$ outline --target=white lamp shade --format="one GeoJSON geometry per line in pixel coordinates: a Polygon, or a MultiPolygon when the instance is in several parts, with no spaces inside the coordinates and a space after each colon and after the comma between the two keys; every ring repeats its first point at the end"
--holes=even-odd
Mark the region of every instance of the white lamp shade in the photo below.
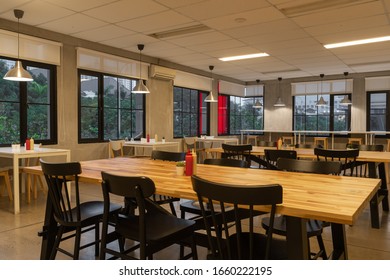
{"type": "Polygon", "coordinates": [[[5,80],[18,81],[25,81],[25,82],[29,81],[33,81],[33,79],[29,72],[24,69],[20,60],[16,61],[15,66],[8,71],[5,75],[4,78],[5,80]]]}
{"type": "Polygon", "coordinates": [[[133,93],[143,94],[150,93],[149,89],[145,86],[142,80],[141,79],[137,81],[136,84],[132,90],[132,94],[133,93]]]}
{"type": "Polygon", "coordinates": [[[344,97],[340,102],[340,104],[347,105],[351,105],[352,103],[352,102],[348,97],[346,94],[344,97]]]}
{"type": "Polygon", "coordinates": [[[327,102],[323,99],[322,95],[319,100],[316,104],[316,106],[326,106],[327,104],[327,102]]]}
{"type": "Polygon", "coordinates": [[[212,93],[211,91],[210,94],[206,97],[204,101],[207,102],[211,102],[209,103],[214,102],[218,102],[218,100],[214,98],[213,94],[212,93]]]}
{"type": "Polygon", "coordinates": [[[282,101],[281,97],[278,97],[277,100],[274,105],[276,107],[282,107],[286,106],[284,102],[282,101]]]}

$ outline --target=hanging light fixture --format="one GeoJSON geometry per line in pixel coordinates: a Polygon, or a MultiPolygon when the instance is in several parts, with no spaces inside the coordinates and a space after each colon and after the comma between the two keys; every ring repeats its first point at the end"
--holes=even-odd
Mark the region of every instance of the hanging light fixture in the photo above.
{"type": "Polygon", "coordinates": [[[344,72],[345,80],[345,93],[344,97],[340,102],[340,104],[345,105],[351,105],[352,103],[352,102],[349,98],[347,94],[347,77],[349,73],[348,72],[344,72]]]}
{"type": "Polygon", "coordinates": [[[15,16],[18,20],[18,26],[17,43],[18,59],[15,63],[15,66],[8,71],[5,75],[4,78],[5,80],[18,81],[22,81],[26,82],[29,81],[33,81],[33,79],[31,75],[28,71],[23,68],[22,63],[19,59],[19,21],[23,16],[25,11],[16,9],[15,8],[14,13],[15,16]]]}
{"type": "MultiPolygon", "coordinates": [[[[262,108],[263,104],[257,99],[257,100],[253,106],[253,108],[259,109],[257,108],[262,108]]],[[[256,90],[258,94],[259,87],[259,84],[260,80],[258,79],[256,80],[257,84],[256,90]]],[[[260,95],[255,95],[258,96],[260,95]]]]}
{"type": "Polygon", "coordinates": [[[204,101],[206,102],[210,102],[210,103],[214,102],[218,102],[218,100],[214,98],[212,91],[213,83],[213,77],[212,72],[214,68],[214,66],[210,65],[209,68],[211,75],[211,89],[209,94],[205,99],[204,101]]]}
{"type": "Polygon", "coordinates": [[[275,103],[274,104],[275,107],[284,107],[286,106],[284,102],[282,100],[280,96],[280,84],[282,79],[280,76],[278,79],[278,93],[279,95],[275,103]]]}
{"type": "Polygon", "coordinates": [[[141,62],[141,52],[144,48],[144,45],[142,44],[138,44],[137,46],[140,54],[139,55],[140,76],[139,80],[136,83],[136,84],[132,90],[132,93],[136,93],[143,94],[150,93],[149,89],[144,84],[142,79],[141,78],[142,63],[141,62]]]}
{"type": "Polygon", "coordinates": [[[324,100],[322,95],[323,91],[323,85],[322,80],[324,76],[324,74],[320,74],[321,80],[321,93],[320,98],[316,104],[316,106],[326,106],[327,104],[328,103],[324,100]]]}

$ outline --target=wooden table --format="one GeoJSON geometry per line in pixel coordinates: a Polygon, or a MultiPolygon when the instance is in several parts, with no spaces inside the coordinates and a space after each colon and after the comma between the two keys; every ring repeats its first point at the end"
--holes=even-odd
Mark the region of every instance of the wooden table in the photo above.
{"type": "MultiPolygon", "coordinates": [[[[283,204],[277,206],[277,213],[287,216],[287,242],[290,259],[308,259],[308,241],[306,231],[306,219],[316,219],[326,221],[331,223],[333,246],[332,259],[348,258],[345,229],[345,225],[353,225],[363,210],[376,193],[380,185],[380,179],[349,177],[290,172],[256,169],[246,169],[198,164],[197,175],[205,179],[223,183],[252,185],[267,184],[280,184],[283,188],[283,204]]],[[[149,177],[156,183],[156,192],[159,194],[188,199],[197,199],[196,195],[192,188],[190,177],[176,175],[175,164],[170,162],[157,161],[143,158],[114,158],[81,162],[83,171],[80,177],[80,181],[99,184],[101,180],[101,171],[110,172],[121,175],[136,176],[140,175],[149,177]]],[[[50,250],[54,237],[47,231],[44,235],[42,246],[41,259],[48,258],[50,250]]],[[[50,228],[50,213],[46,213],[44,230],[50,228]]],[[[41,172],[39,167],[30,167],[30,172],[36,174],[41,172]]],[[[265,206],[256,208],[258,210],[268,210],[265,206]]]]}
{"type": "Polygon", "coordinates": [[[134,141],[126,141],[124,144],[124,146],[134,147],[134,155],[137,156],[137,148],[151,148],[152,150],[156,150],[162,148],[173,147],[175,151],[175,152],[179,152],[179,142],[161,142],[163,141],[156,142],[152,142],[134,141]]]}
{"type": "Polygon", "coordinates": [[[0,158],[8,158],[12,159],[13,163],[13,181],[14,203],[14,214],[20,214],[20,197],[19,192],[20,194],[19,173],[19,159],[48,157],[59,156],[66,156],[66,161],[70,161],[70,150],[64,149],[44,148],[40,147],[33,150],[25,150],[24,146],[18,150],[14,150],[10,147],[0,147],[0,158]]]}
{"type": "MultiPolygon", "coordinates": [[[[389,211],[388,191],[387,186],[387,179],[385,167],[385,163],[390,163],[390,152],[368,151],[359,151],[359,155],[356,161],[368,162],[369,170],[369,174],[368,174],[370,178],[377,178],[377,177],[381,179],[381,186],[377,193],[373,198],[370,205],[371,223],[373,228],[380,228],[379,211],[379,203],[382,202],[382,209],[385,211],[389,211]],[[376,174],[378,169],[378,175],[376,174]]],[[[314,149],[294,148],[289,150],[296,150],[298,159],[299,158],[316,159],[317,157],[314,153],[314,149]]],[[[264,149],[277,149],[273,147],[267,147],[253,146],[251,154],[257,156],[264,156],[264,149]]],[[[218,156],[223,152],[223,148],[211,148],[206,151],[211,154],[217,154],[218,156]]]]}

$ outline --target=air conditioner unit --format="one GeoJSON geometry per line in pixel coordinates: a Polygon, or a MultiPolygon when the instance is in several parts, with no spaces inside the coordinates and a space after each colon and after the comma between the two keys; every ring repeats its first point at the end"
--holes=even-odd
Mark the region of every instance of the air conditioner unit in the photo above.
{"type": "Polygon", "coordinates": [[[171,80],[172,80],[175,78],[176,74],[176,70],[156,65],[151,65],[150,70],[150,77],[158,79],[171,80]]]}

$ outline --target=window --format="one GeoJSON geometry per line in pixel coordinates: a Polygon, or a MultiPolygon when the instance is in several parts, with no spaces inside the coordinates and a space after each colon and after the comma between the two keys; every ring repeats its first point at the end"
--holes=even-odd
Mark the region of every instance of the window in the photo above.
{"type": "MultiPolygon", "coordinates": [[[[34,80],[31,82],[17,82],[0,79],[0,142],[2,146],[7,146],[13,143],[24,143],[27,138],[33,138],[36,143],[49,144],[57,144],[56,85],[56,67],[53,65],[23,61],[23,65],[31,74],[34,80]]],[[[7,58],[0,58],[0,76],[3,77],[9,69],[14,66],[15,61],[7,58]]]]}
{"type": "Polygon", "coordinates": [[[209,135],[209,124],[208,103],[203,101],[209,93],[207,92],[175,86],[174,89],[174,112],[173,116],[174,132],[174,137],[177,138],[205,135],[209,135]]]}
{"type": "Polygon", "coordinates": [[[368,100],[367,105],[368,106],[367,110],[368,114],[367,129],[369,131],[389,131],[390,122],[387,116],[387,108],[390,108],[389,103],[388,105],[389,100],[388,96],[390,92],[388,91],[383,91],[379,92],[369,92],[367,96],[368,100]]]}
{"type": "MultiPolygon", "coordinates": [[[[351,110],[351,106],[340,104],[341,100],[344,98],[345,94],[322,94],[320,95],[300,95],[294,96],[293,103],[294,101],[294,130],[313,131],[346,131],[350,130],[351,110]],[[315,106],[321,95],[322,96],[329,106],[315,106]]],[[[351,98],[350,93],[347,97],[351,98]]]]}
{"type": "Polygon", "coordinates": [[[79,142],[102,142],[111,139],[118,139],[131,138],[138,139],[144,136],[145,124],[145,118],[144,109],[145,97],[141,94],[132,94],[131,90],[134,86],[136,81],[131,79],[108,75],[100,73],[80,70],[79,75],[79,142]]]}
{"type": "Polygon", "coordinates": [[[253,108],[253,105],[258,101],[263,104],[263,97],[239,97],[235,96],[219,95],[218,104],[218,135],[227,135],[240,134],[240,130],[247,129],[263,130],[263,108],[253,108]]]}

